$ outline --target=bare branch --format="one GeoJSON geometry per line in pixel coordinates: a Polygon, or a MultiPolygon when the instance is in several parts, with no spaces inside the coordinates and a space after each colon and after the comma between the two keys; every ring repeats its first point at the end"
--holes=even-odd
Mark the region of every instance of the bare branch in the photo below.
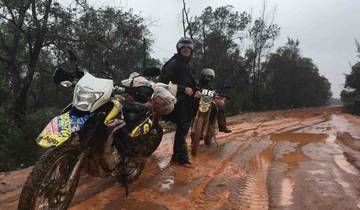
{"type": "Polygon", "coordinates": [[[189,18],[189,15],[190,9],[187,9],[186,6],[186,2],[187,1],[183,0],[182,18],[183,19],[182,21],[184,33],[185,38],[186,37],[186,33],[188,32],[191,39],[193,39],[193,32],[191,26],[191,19],[193,18],[189,18]]]}
{"type": "MultiPolygon", "coordinates": [[[[10,56],[12,61],[15,62],[16,62],[16,56],[19,43],[20,39],[20,35],[24,32],[21,30],[20,32],[20,30],[15,33],[14,33],[11,47],[8,47],[11,49],[10,56]]],[[[29,8],[31,4],[31,1],[29,0],[25,3],[24,3],[23,7],[20,8],[19,12],[19,16],[17,20],[17,24],[20,29],[24,23],[26,12],[29,8]]],[[[17,68],[11,68],[15,70],[17,68]]]]}
{"type": "Polygon", "coordinates": [[[3,0],[4,3],[6,7],[12,18],[12,20],[14,20],[15,22],[16,19],[14,14],[7,1],[8,0],[3,0]]]}
{"type": "Polygon", "coordinates": [[[44,33],[47,29],[47,25],[49,17],[51,7],[52,3],[52,0],[48,0],[48,2],[45,9],[45,13],[43,18],[42,27],[42,33],[44,33]]]}
{"type": "Polygon", "coordinates": [[[193,41],[193,32],[191,26],[191,20],[189,19],[189,15],[190,9],[186,10],[188,11],[184,10],[185,11],[185,15],[187,24],[187,29],[189,32],[190,37],[193,41]]]}
{"type": "Polygon", "coordinates": [[[40,23],[37,16],[36,7],[36,0],[31,0],[31,3],[32,7],[31,5],[32,11],[32,17],[35,24],[38,29],[40,28],[40,23]]]}
{"type": "Polygon", "coordinates": [[[82,8],[83,8],[84,11],[86,11],[90,9],[90,7],[87,3],[86,0],[75,0],[76,4],[80,6],[82,8]]]}
{"type": "Polygon", "coordinates": [[[15,19],[11,19],[2,14],[0,14],[0,19],[3,19],[7,21],[13,25],[16,27],[14,28],[16,28],[22,32],[24,32],[24,30],[17,24],[15,19]]]}
{"type": "Polygon", "coordinates": [[[50,39],[52,40],[56,38],[58,40],[64,41],[75,42],[82,42],[85,40],[75,39],[71,37],[58,34],[46,34],[44,38],[46,39],[50,39]]]}
{"type": "Polygon", "coordinates": [[[183,0],[182,16],[182,22],[184,37],[186,37],[186,33],[187,31],[186,26],[185,19],[186,5],[185,0],[183,0]]]}

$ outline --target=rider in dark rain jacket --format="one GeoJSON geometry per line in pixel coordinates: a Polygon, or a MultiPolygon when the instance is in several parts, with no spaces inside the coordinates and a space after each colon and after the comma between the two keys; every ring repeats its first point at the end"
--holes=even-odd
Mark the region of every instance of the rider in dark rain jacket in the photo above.
{"type": "Polygon", "coordinates": [[[178,85],[177,100],[174,110],[167,118],[177,125],[174,143],[172,161],[181,164],[190,164],[186,143],[186,136],[191,125],[191,122],[194,116],[194,112],[195,102],[194,95],[199,95],[199,92],[196,92],[196,82],[193,75],[193,70],[190,64],[194,47],[192,40],[188,38],[181,38],[178,42],[176,46],[178,53],[173,56],[168,62],[166,62],[161,71],[159,81],[167,84],[171,81],[173,83],[178,85]]]}

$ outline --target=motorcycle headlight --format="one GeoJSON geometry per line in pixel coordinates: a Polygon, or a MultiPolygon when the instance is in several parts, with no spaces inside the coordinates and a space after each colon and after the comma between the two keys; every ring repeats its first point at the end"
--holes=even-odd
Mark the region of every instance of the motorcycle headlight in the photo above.
{"type": "Polygon", "coordinates": [[[89,92],[78,86],[76,90],[76,93],[74,103],[73,105],[78,109],[82,111],[90,111],[94,103],[100,98],[101,98],[104,93],[102,92],[89,92]]]}
{"type": "Polygon", "coordinates": [[[203,103],[211,103],[212,101],[212,97],[208,96],[202,96],[201,100],[202,100],[203,103]]]}

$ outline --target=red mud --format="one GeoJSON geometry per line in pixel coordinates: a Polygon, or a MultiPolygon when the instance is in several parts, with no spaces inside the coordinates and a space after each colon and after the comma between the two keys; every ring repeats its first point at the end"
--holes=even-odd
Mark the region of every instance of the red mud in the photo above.
{"type": "MultiPolygon", "coordinates": [[[[112,178],[104,179],[98,179],[87,176],[83,176],[79,187],[74,198],[70,209],[184,209],[359,209],[360,184],[358,179],[360,166],[360,118],[350,115],[341,113],[340,109],[335,107],[325,107],[327,108],[291,110],[257,113],[250,113],[229,118],[233,133],[229,134],[218,133],[217,138],[219,148],[214,144],[208,147],[201,143],[198,156],[192,158],[192,167],[185,167],[174,165],[169,165],[172,149],[172,142],[173,134],[167,134],[158,150],[149,158],[145,170],[138,181],[130,186],[130,195],[126,199],[123,188],[112,178]]],[[[18,197],[22,186],[31,168],[8,173],[0,173],[0,209],[16,209],[18,197]]]]}

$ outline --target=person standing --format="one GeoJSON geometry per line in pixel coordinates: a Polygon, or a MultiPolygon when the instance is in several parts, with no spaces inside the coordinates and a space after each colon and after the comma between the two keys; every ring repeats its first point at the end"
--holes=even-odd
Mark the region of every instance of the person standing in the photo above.
{"type": "Polygon", "coordinates": [[[190,164],[186,142],[186,137],[191,124],[191,122],[194,116],[194,111],[195,103],[194,96],[199,96],[200,92],[196,91],[196,81],[193,74],[193,70],[191,64],[192,56],[194,48],[194,42],[189,38],[181,38],[176,45],[177,53],[163,65],[158,81],[166,84],[170,82],[170,81],[178,86],[178,91],[176,96],[177,100],[174,110],[167,118],[176,124],[176,129],[173,149],[173,153],[171,161],[181,165],[190,164]]]}

